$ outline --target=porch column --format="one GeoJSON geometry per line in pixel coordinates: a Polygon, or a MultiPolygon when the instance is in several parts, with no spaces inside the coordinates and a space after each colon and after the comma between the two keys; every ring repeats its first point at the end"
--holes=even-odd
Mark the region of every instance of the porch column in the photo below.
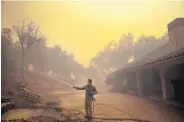
{"type": "Polygon", "coordinates": [[[174,90],[173,86],[170,81],[170,74],[168,74],[169,68],[170,67],[163,67],[165,68],[161,68],[160,71],[161,83],[162,85],[163,99],[167,100],[170,99],[174,98],[174,90]],[[166,72],[167,70],[167,74],[166,72]]]}
{"type": "Polygon", "coordinates": [[[141,72],[136,71],[136,75],[137,87],[138,92],[139,96],[142,96],[143,94],[142,95],[143,91],[143,86],[141,78],[141,72]]]}
{"type": "Polygon", "coordinates": [[[167,100],[167,85],[166,87],[167,83],[166,85],[165,73],[165,69],[163,68],[164,69],[160,69],[160,75],[161,79],[162,91],[163,99],[166,100],[167,100]]]}
{"type": "Polygon", "coordinates": [[[168,71],[166,74],[166,71],[170,70],[169,69],[169,67],[163,67],[165,68],[161,68],[160,71],[161,82],[162,86],[163,98],[165,100],[172,99],[174,97],[173,86],[170,81],[170,74],[169,76],[168,71]]]}

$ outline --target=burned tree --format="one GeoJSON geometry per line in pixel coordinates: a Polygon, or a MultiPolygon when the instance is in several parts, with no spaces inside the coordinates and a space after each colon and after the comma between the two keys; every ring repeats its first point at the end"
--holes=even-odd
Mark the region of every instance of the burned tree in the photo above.
{"type": "Polygon", "coordinates": [[[44,38],[41,34],[39,30],[38,26],[37,26],[32,22],[28,22],[27,24],[24,18],[23,20],[19,21],[18,20],[18,24],[13,26],[13,29],[17,36],[18,40],[20,43],[22,52],[21,57],[21,77],[24,78],[23,71],[24,73],[24,61],[26,54],[29,49],[33,44],[38,42],[44,38]]]}

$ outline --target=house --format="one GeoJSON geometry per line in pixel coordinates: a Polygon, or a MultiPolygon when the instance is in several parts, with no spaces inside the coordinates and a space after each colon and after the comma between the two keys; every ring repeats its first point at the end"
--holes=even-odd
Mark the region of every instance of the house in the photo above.
{"type": "Polygon", "coordinates": [[[118,69],[107,76],[106,81],[110,84],[112,84],[114,88],[121,90],[128,91],[133,91],[136,93],[141,96],[154,96],[162,98],[166,100],[176,99],[179,102],[183,102],[184,104],[184,95],[181,93],[184,93],[184,18],[177,18],[168,24],[168,28],[169,42],[158,48],[154,51],[150,53],[149,53],[141,59],[137,61],[131,63],[126,66],[126,67],[118,69]],[[126,81],[126,87],[121,84],[125,84],[126,81]],[[115,86],[114,84],[115,81],[115,86]]]}

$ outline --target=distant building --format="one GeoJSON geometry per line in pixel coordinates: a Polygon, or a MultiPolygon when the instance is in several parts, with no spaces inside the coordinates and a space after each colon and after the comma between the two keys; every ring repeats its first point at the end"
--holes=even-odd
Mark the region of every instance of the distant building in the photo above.
{"type": "Polygon", "coordinates": [[[184,102],[184,94],[183,96],[184,90],[184,18],[176,18],[175,20],[168,24],[168,28],[169,42],[158,48],[154,51],[148,54],[141,59],[142,60],[135,61],[129,64],[124,68],[116,70],[117,71],[113,72],[107,76],[106,81],[106,82],[113,85],[113,87],[119,90],[129,91],[133,91],[137,94],[141,96],[154,96],[162,98],[166,100],[174,99],[180,102],[184,102]],[[126,85],[126,87],[121,85],[121,84],[125,84],[124,83],[125,78],[127,80],[126,85]]]}

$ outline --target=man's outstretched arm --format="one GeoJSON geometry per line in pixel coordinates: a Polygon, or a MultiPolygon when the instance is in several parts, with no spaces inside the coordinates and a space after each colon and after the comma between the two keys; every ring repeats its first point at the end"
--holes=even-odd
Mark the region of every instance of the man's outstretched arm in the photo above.
{"type": "Polygon", "coordinates": [[[72,87],[78,90],[84,90],[86,86],[80,87],[76,87],[74,86],[72,87]]]}

